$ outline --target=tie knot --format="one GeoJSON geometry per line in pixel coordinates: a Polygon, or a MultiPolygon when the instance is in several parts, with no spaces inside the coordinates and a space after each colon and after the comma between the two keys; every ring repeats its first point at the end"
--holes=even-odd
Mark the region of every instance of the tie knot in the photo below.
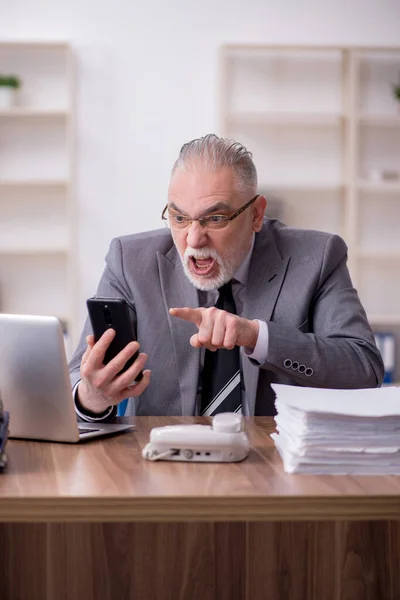
{"type": "Polygon", "coordinates": [[[236,312],[235,305],[233,297],[232,288],[232,281],[229,281],[218,289],[219,295],[218,300],[216,306],[229,312],[234,313],[236,312]]]}
{"type": "Polygon", "coordinates": [[[232,280],[230,280],[230,281],[226,283],[218,289],[220,295],[224,295],[230,291],[231,291],[232,287],[232,280]]]}

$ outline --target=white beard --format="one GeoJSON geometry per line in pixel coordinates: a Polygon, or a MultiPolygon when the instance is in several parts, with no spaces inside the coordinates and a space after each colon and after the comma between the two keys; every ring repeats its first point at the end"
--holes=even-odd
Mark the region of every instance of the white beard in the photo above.
{"type": "Polygon", "coordinates": [[[208,291],[219,288],[223,285],[231,280],[237,267],[233,260],[233,256],[222,259],[214,249],[203,248],[199,249],[195,249],[191,247],[187,247],[185,251],[184,255],[181,259],[184,271],[185,274],[194,287],[202,291],[208,291]],[[215,260],[219,267],[217,276],[196,276],[190,269],[191,257],[202,259],[211,258],[215,260]]]}

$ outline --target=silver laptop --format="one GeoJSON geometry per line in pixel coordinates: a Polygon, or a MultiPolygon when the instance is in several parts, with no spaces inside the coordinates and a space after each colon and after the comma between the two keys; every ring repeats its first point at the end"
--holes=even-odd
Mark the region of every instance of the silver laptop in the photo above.
{"type": "Polygon", "coordinates": [[[62,327],[60,321],[55,317],[0,314],[0,394],[6,410],[10,412],[9,437],[64,442],[75,442],[133,429],[134,425],[96,423],[78,423],[75,411],[66,357],[62,327]]]}

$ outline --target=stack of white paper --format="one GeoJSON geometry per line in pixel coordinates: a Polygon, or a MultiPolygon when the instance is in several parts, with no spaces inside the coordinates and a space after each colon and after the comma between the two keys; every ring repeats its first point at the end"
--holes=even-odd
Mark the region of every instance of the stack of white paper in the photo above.
{"type": "Polygon", "coordinates": [[[310,388],[272,384],[277,397],[275,402],[277,411],[276,422],[278,432],[271,435],[282,458],[285,471],[289,473],[337,474],[400,474],[400,387],[389,387],[369,389],[341,390],[310,388]]]}

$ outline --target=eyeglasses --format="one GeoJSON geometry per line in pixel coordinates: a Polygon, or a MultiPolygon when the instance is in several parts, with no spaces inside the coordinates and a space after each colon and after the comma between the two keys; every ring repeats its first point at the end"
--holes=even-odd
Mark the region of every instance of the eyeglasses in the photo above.
{"type": "Polygon", "coordinates": [[[198,221],[202,228],[210,230],[217,230],[225,228],[228,224],[236,218],[250,206],[260,196],[257,194],[236,212],[230,216],[218,214],[214,214],[196,219],[191,218],[168,210],[168,205],[166,205],[162,213],[161,217],[171,229],[178,230],[183,230],[189,227],[194,221],[198,221]]]}

